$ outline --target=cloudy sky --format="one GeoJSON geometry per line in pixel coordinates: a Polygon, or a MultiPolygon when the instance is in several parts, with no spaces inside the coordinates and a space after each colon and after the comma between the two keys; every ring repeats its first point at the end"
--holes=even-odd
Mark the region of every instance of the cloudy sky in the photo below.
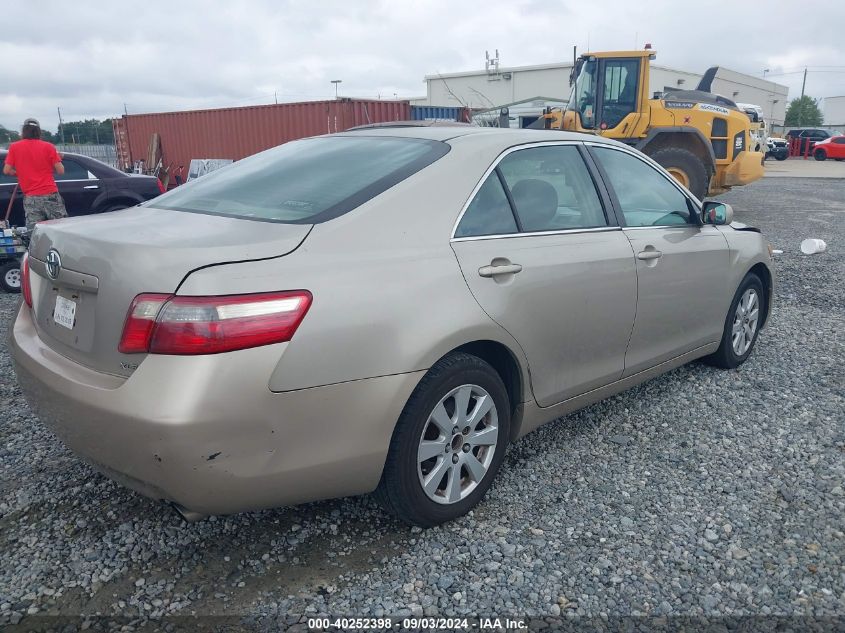
{"type": "Polygon", "coordinates": [[[814,97],[845,95],[845,3],[840,0],[711,0],[707,2],[608,0],[344,0],[248,0],[159,2],[155,0],[80,2],[39,0],[2,0],[3,27],[0,48],[0,125],[17,129],[26,116],[37,116],[45,128],[56,130],[58,106],[65,120],[118,115],[126,108],[131,113],[245,105],[334,97],[333,79],[341,79],[340,96],[393,98],[425,95],[424,75],[483,68],[485,50],[499,49],[502,67],[570,60],[572,48],[600,50],[624,49],[652,41],[661,65],[700,73],[713,64],[759,76],[768,68],[767,78],[790,87],[790,99],[800,94],[803,66],[809,66],[806,93],[814,97]]]}

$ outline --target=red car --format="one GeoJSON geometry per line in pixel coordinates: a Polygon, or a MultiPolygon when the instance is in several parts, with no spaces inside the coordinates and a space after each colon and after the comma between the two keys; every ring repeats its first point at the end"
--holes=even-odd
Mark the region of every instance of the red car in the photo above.
{"type": "Polygon", "coordinates": [[[838,161],[845,160],[845,135],[840,135],[831,137],[815,143],[813,151],[813,155],[816,160],[821,161],[832,158],[838,161]]]}

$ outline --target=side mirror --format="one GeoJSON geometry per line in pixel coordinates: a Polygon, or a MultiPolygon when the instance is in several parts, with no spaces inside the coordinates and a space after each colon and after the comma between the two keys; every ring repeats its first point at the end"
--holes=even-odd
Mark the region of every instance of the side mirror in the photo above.
{"type": "Polygon", "coordinates": [[[701,216],[703,224],[724,225],[729,225],[733,220],[733,208],[728,204],[710,200],[712,201],[703,201],[701,216]]]}

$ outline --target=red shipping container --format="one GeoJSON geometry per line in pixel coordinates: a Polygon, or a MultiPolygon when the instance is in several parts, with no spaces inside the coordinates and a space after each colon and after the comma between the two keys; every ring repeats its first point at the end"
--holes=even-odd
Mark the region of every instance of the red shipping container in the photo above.
{"type": "MultiPolygon", "coordinates": [[[[329,133],[344,131],[352,127],[366,124],[410,119],[410,106],[408,101],[388,101],[341,98],[336,100],[278,104],[232,108],[129,115],[113,120],[119,168],[127,170],[137,159],[146,161],[151,137],[155,133],[159,134],[163,167],[172,165],[171,173],[175,173],[179,166],[184,166],[183,178],[187,177],[187,172],[191,159],[240,159],[291,140],[329,133]]],[[[153,169],[156,165],[145,165],[146,169],[153,169]]]]}

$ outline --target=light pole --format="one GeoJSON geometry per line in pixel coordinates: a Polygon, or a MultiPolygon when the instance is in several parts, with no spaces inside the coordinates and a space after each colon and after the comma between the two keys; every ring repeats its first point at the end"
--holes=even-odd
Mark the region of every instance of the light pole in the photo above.
{"type": "Polygon", "coordinates": [[[334,84],[335,90],[335,97],[337,100],[338,96],[338,84],[342,83],[342,80],[338,79],[334,79],[336,80],[331,80],[331,83],[334,84]]]}
{"type": "Polygon", "coordinates": [[[763,70],[763,77],[764,81],[766,78],[766,74],[771,70],[767,68],[763,70]]]}

